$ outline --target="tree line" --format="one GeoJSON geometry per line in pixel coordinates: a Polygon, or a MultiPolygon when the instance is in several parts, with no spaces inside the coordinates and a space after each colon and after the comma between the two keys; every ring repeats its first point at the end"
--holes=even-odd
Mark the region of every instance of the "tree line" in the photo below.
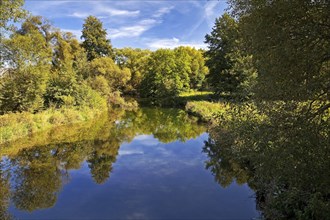
{"type": "Polygon", "coordinates": [[[123,95],[128,95],[150,99],[155,104],[160,103],[161,98],[168,97],[173,98],[181,92],[201,89],[205,84],[205,78],[208,72],[203,55],[203,51],[188,47],[179,47],[173,50],[161,49],[156,51],[128,48],[119,49],[113,48],[101,21],[93,16],[89,16],[85,19],[82,30],[81,42],[71,33],[62,31],[54,27],[49,20],[40,16],[33,16],[22,9],[23,1],[19,1],[14,4],[10,4],[11,1],[6,1],[2,6],[2,10],[11,10],[19,13],[1,15],[2,29],[6,30],[8,37],[2,35],[1,48],[1,66],[4,73],[0,76],[0,113],[17,112],[37,112],[47,108],[76,107],[86,106],[92,108],[102,108],[104,101],[111,105],[126,105],[123,95]],[[15,28],[9,25],[10,21],[16,21],[21,19],[21,28],[15,28]]]}
{"type": "Polygon", "coordinates": [[[330,108],[327,103],[329,99],[330,83],[330,5],[329,1],[294,0],[290,1],[282,0],[270,1],[264,0],[260,1],[246,0],[228,0],[230,11],[216,19],[212,32],[206,36],[205,42],[210,46],[206,53],[208,58],[206,63],[210,70],[210,78],[217,94],[223,97],[230,96],[237,99],[245,99],[251,97],[257,100],[264,100],[301,101],[316,100],[325,102],[321,111],[330,108]]]}
{"type": "MultiPolygon", "coordinates": [[[[1,50],[1,67],[10,66],[9,71],[0,77],[0,113],[26,111],[35,112],[50,107],[96,105],[102,99],[116,105],[124,105],[123,94],[146,98],[156,104],[163,100],[172,101],[183,91],[212,89],[216,99],[243,101],[251,99],[272,100],[320,100],[327,102],[329,95],[329,62],[330,58],[329,51],[329,3],[325,1],[292,1],[278,0],[273,2],[263,1],[249,1],[229,0],[230,11],[217,18],[211,32],[205,36],[205,43],[209,46],[206,51],[185,47],[179,47],[173,50],[161,49],[155,51],[127,48],[119,49],[113,48],[101,21],[93,16],[86,17],[82,30],[81,43],[70,33],[64,32],[52,26],[48,20],[39,16],[33,16],[22,9],[23,0],[18,1],[4,0],[1,9],[1,28],[11,34],[8,39],[2,33],[1,50]],[[11,23],[24,19],[20,28],[15,30],[11,23]]],[[[324,104],[320,111],[326,110],[330,104],[324,104]]]]}

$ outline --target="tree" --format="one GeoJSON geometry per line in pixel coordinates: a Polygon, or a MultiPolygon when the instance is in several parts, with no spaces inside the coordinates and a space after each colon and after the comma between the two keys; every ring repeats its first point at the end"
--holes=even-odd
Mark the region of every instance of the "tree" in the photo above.
{"type": "Polygon", "coordinates": [[[97,58],[90,62],[90,66],[89,69],[90,73],[90,77],[103,76],[108,82],[109,88],[113,91],[117,90],[121,91],[125,89],[127,83],[130,79],[131,75],[130,70],[126,68],[121,69],[120,67],[116,65],[112,59],[108,57],[104,57],[100,58],[97,58]]]}
{"type": "Polygon", "coordinates": [[[312,1],[308,0],[294,0],[288,1],[284,0],[268,1],[264,0],[260,1],[246,0],[230,0],[229,2],[235,16],[239,19],[244,40],[250,53],[253,54],[259,72],[258,89],[258,97],[264,99],[297,100],[319,99],[329,100],[330,82],[330,17],[330,2],[323,0],[312,1]]]}
{"type": "Polygon", "coordinates": [[[302,103],[294,102],[287,103],[283,102],[268,102],[262,108],[251,105],[238,105],[228,109],[224,115],[218,117],[218,126],[212,127],[209,131],[210,137],[203,150],[208,155],[209,159],[206,163],[206,167],[211,171],[218,182],[225,187],[234,181],[240,184],[247,183],[255,192],[256,202],[261,211],[264,219],[327,219],[330,214],[329,206],[330,202],[328,198],[330,180],[326,174],[330,165],[329,157],[330,127],[329,120],[306,120],[305,116],[298,110],[302,103]]]}
{"type": "Polygon", "coordinates": [[[141,84],[141,96],[149,98],[152,103],[159,104],[165,99],[169,101],[173,101],[173,98],[177,97],[180,92],[184,90],[182,78],[181,78],[177,69],[176,59],[175,54],[172,50],[166,49],[159,49],[151,54],[148,61],[148,71],[146,75],[141,84]]]}
{"type": "Polygon", "coordinates": [[[121,106],[125,105],[125,100],[121,97],[122,91],[125,91],[127,87],[127,83],[130,79],[131,75],[130,70],[126,68],[121,69],[120,67],[116,65],[112,59],[108,57],[100,57],[102,58],[97,58],[91,61],[88,67],[88,71],[86,73],[85,77],[87,81],[92,88],[97,91],[104,97],[107,99],[108,103],[121,106]]]}
{"type": "Polygon", "coordinates": [[[54,33],[53,44],[52,71],[47,87],[47,91],[44,97],[46,106],[54,105],[57,107],[61,107],[62,105],[69,106],[75,106],[79,105],[80,101],[79,100],[81,96],[78,91],[81,91],[82,77],[76,73],[82,71],[81,62],[87,62],[87,60],[83,59],[85,56],[84,50],[80,46],[78,41],[74,38],[72,34],[68,32],[64,33],[58,31],[54,33]]]}
{"type": "Polygon", "coordinates": [[[53,27],[50,25],[49,21],[39,16],[31,16],[22,23],[21,28],[11,35],[10,39],[4,39],[3,42],[5,49],[3,58],[7,64],[11,67],[15,69],[21,69],[31,65],[36,66],[43,66],[48,65],[51,57],[51,46],[49,43],[51,39],[53,27]]]}
{"type": "Polygon", "coordinates": [[[150,56],[151,52],[150,50],[144,50],[137,48],[138,49],[128,48],[125,48],[121,49],[117,49],[115,55],[116,53],[116,57],[115,59],[117,64],[123,69],[123,68],[127,68],[130,70],[131,74],[131,78],[128,83],[126,92],[131,93],[136,93],[140,86],[141,82],[145,75],[147,71],[147,65],[148,57],[150,56]]]}
{"type": "Polygon", "coordinates": [[[209,48],[206,52],[207,59],[206,63],[210,70],[209,80],[215,91],[218,97],[243,100],[251,96],[251,88],[256,77],[256,71],[253,67],[251,56],[245,52],[243,47],[239,25],[239,23],[227,13],[216,19],[215,24],[210,35],[209,33],[204,37],[206,38],[205,43],[209,44],[209,48]]]}
{"type": "Polygon", "coordinates": [[[0,6],[0,37],[3,37],[3,31],[12,30],[14,29],[13,23],[8,25],[8,23],[17,22],[24,18],[26,18],[25,17],[27,13],[22,7],[24,4],[24,0],[1,0],[0,6]]]}
{"type": "Polygon", "coordinates": [[[103,29],[103,25],[101,21],[95,17],[93,16],[88,16],[85,20],[83,27],[81,39],[84,39],[82,45],[85,49],[87,53],[87,57],[89,61],[93,60],[93,59],[105,56],[113,57],[113,52],[110,40],[106,39],[107,35],[107,33],[105,29],[103,29]]]}
{"type": "Polygon", "coordinates": [[[55,30],[55,29],[49,20],[41,16],[29,16],[24,22],[21,27],[17,32],[18,33],[22,35],[25,35],[34,31],[38,31],[45,39],[48,45],[54,36],[55,30]]]}
{"type": "MultiPolygon", "coordinates": [[[[0,107],[0,111],[3,113],[11,111],[29,111],[33,112],[43,108],[43,96],[46,90],[46,85],[48,80],[52,53],[51,49],[44,36],[37,30],[33,29],[28,29],[30,30],[22,32],[21,29],[12,35],[11,39],[5,40],[4,44],[6,48],[6,55],[4,58],[7,63],[12,67],[10,74],[6,74],[1,80],[0,107]]],[[[23,23],[22,26],[23,28],[26,23],[23,23]]]]}
{"type": "Polygon", "coordinates": [[[189,85],[186,85],[187,88],[193,89],[197,90],[202,88],[202,87],[205,82],[205,78],[208,73],[208,69],[205,65],[205,62],[202,51],[186,46],[186,47],[181,46],[173,50],[176,52],[177,60],[180,64],[181,67],[179,68],[178,69],[184,72],[188,75],[189,85]]]}
{"type": "Polygon", "coordinates": [[[173,52],[175,56],[175,62],[176,66],[175,70],[179,77],[182,84],[182,91],[189,91],[190,87],[190,79],[189,75],[191,74],[191,67],[192,59],[189,55],[187,50],[183,47],[179,47],[175,49],[174,50],[173,52]]]}

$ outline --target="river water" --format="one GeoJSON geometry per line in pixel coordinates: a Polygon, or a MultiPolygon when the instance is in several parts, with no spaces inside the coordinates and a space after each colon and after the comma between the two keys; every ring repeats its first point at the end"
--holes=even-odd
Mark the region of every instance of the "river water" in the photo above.
{"type": "Polygon", "coordinates": [[[256,208],[255,193],[245,184],[238,184],[234,181],[224,188],[220,185],[210,170],[206,169],[206,162],[209,156],[202,151],[209,136],[204,125],[198,123],[196,119],[190,117],[182,110],[172,109],[142,108],[132,112],[118,111],[107,114],[92,122],[79,125],[62,127],[11,143],[1,147],[0,180],[0,210],[2,218],[35,219],[255,219],[261,215],[256,208]]]}

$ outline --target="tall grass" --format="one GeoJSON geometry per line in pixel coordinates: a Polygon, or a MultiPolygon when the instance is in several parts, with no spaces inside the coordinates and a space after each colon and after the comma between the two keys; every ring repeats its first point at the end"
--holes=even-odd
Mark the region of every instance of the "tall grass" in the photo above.
{"type": "Polygon", "coordinates": [[[213,122],[218,114],[223,113],[224,113],[230,109],[230,104],[226,103],[215,102],[203,101],[190,101],[186,103],[185,109],[188,113],[198,117],[201,121],[206,122],[213,122]]]}
{"type": "Polygon", "coordinates": [[[64,108],[58,109],[51,108],[35,114],[26,112],[20,113],[13,113],[7,114],[0,116],[0,144],[18,139],[32,134],[38,132],[42,131],[59,126],[77,123],[87,121],[99,116],[103,112],[107,109],[98,109],[85,107],[77,108],[64,108]]]}
{"type": "Polygon", "coordinates": [[[195,101],[191,101],[186,103],[185,110],[190,114],[196,116],[203,122],[207,122],[211,124],[218,124],[224,121],[232,121],[239,116],[241,121],[247,121],[252,119],[259,121],[263,121],[267,119],[266,115],[260,111],[255,103],[251,102],[240,103],[224,102],[195,101]]]}

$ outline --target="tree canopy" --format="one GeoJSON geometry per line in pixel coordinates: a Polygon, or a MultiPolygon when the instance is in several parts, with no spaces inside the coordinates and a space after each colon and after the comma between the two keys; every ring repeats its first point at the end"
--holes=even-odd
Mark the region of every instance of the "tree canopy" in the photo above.
{"type": "Polygon", "coordinates": [[[255,83],[257,72],[252,63],[252,55],[247,54],[244,47],[238,22],[228,14],[226,13],[216,20],[211,33],[205,36],[205,43],[207,43],[209,48],[206,52],[207,59],[206,63],[210,70],[209,81],[218,97],[229,99],[243,100],[252,96],[252,89],[255,83]]]}
{"type": "Polygon", "coordinates": [[[22,19],[27,15],[27,11],[22,8],[24,4],[24,0],[2,0],[0,6],[0,36],[3,37],[4,32],[2,31],[13,30],[14,26],[11,24],[7,24],[11,22],[13,22],[14,23],[21,20],[22,19]]]}
{"type": "Polygon", "coordinates": [[[103,26],[102,22],[100,20],[93,16],[88,16],[85,20],[83,27],[81,39],[83,39],[82,47],[85,48],[85,49],[87,53],[87,57],[89,61],[93,60],[93,59],[105,56],[113,57],[113,50],[109,39],[107,39],[107,33],[103,26]]]}
{"type": "Polygon", "coordinates": [[[284,0],[268,1],[264,0],[260,1],[247,0],[230,0],[229,2],[233,13],[240,22],[241,29],[246,47],[249,53],[253,54],[255,62],[259,72],[258,94],[262,99],[304,100],[318,98],[326,99],[329,96],[330,74],[329,64],[330,60],[330,12],[330,1],[307,1],[296,0],[288,1],[284,0]]]}

